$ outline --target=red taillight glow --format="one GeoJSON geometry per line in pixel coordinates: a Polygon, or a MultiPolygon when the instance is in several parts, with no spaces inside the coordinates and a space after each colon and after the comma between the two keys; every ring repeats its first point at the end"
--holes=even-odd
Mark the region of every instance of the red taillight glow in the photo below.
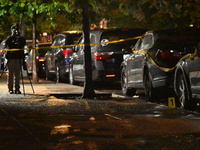
{"type": "Polygon", "coordinates": [[[110,75],[106,75],[106,77],[115,77],[117,75],[112,74],[110,75]]]}
{"type": "Polygon", "coordinates": [[[63,49],[62,52],[64,57],[69,57],[70,55],[73,51],[73,49],[71,48],[65,48],[67,49],[63,49]]]}
{"type": "Polygon", "coordinates": [[[99,60],[108,58],[112,55],[113,55],[114,52],[95,52],[94,55],[94,59],[99,60]]]}
{"type": "Polygon", "coordinates": [[[5,53],[5,51],[2,51],[1,54],[4,55],[5,53]]]}
{"type": "Polygon", "coordinates": [[[129,29],[126,28],[122,29],[122,31],[129,31],[127,30],[129,29]]]}
{"type": "Polygon", "coordinates": [[[175,54],[173,51],[166,50],[166,51],[161,50],[160,52],[162,60],[163,59],[175,59],[183,57],[182,56],[182,55],[176,52],[175,54]]]}
{"type": "Polygon", "coordinates": [[[45,57],[41,56],[37,56],[36,59],[37,60],[40,62],[44,62],[46,60],[45,57]]]}

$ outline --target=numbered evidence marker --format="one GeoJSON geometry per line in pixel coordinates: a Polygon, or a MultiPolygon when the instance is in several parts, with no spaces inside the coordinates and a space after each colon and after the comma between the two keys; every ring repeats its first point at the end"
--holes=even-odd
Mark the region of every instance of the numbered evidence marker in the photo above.
{"type": "Polygon", "coordinates": [[[173,97],[169,97],[168,100],[168,107],[171,108],[176,108],[175,98],[173,97]]]}

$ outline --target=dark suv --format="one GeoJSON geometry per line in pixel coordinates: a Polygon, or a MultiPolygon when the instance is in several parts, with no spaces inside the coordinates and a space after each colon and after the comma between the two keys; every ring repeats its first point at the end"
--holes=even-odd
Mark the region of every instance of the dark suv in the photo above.
{"type": "Polygon", "coordinates": [[[53,40],[51,47],[47,52],[45,55],[46,61],[46,65],[45,69],[46,75],[46,79],[51,79],[55,78],[56,80],[56,82],[66,82],[68,81],[68,77],[69,67],[68,63],[71,57],[73,49],[73,44],[75,44],[81,36],[83,34],[80,32],[64,32],[66,33],[61,33],[57,35],[56,36],[53,40]]]}
{"type": "MultiPolygon", "coordinates": [[[[128,47],[129,47],[137,41],[135,37],[141,36],[147,30],[143,29],[118,28],[116,29],[99,29],[91,30],[90,33],[91,52],[92,58],[92,80],[95,81],[119,81],[120,79],[120,67],[121,63],[123,60],[123,56],[125,52],[123,50],[128,47]]],[[[76,46],[71,60],[70,61],[70,83],[74,85],[74,82],[84,82],[85,78],[84,63],[84,38],[82,37],[79,41],[78,45],[76,46]]]]}
{"type": "Polygon", "coordinates": [[[155,97],[162,96],[159,94],[174,94],[169,92],[172,88],[173,82],[174,68],[176,68],[176,65],[183,56],[189,53],[194,53],[194,48],[200,39],[200,29],[192,28],[185,28],[183,29],[168,29],[149,31],[144,34],[141,39],[138,40],[133,49],[133,52],[126,58],[122,64],[121,80],[122,90],[123,94],[128,95],[134,95],[137,89],[145,89],[145,93],[148,100],[154,100],[155,97]]]}

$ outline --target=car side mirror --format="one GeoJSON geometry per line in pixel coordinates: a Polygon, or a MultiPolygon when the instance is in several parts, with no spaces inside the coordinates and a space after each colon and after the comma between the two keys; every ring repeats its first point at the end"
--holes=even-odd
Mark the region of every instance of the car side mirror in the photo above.
{"type": "Polygon", "coordinates": [[[129,48],[122,49],[122,51],[124,54],[128,54],[132,53],[132,48],[129,47],[129,48]]]}
{"type": "Polygon", "coordinates": [[[195,55],[199,57],[200,57],[200,48],[196,48],[194,52],[194,56],[195,55]]]}
{"type": "Polygon", "coordinates": [[[194,60],[195,54],[190,54],[189,58],[192,60],[194,60]]]}
{"type": "Polygon", "coordinates": [[[194,45],[186,45],[184,48],[184,50],[186,54],[190,53],[194,53],[195,52],[195,48],[194,45]]]}

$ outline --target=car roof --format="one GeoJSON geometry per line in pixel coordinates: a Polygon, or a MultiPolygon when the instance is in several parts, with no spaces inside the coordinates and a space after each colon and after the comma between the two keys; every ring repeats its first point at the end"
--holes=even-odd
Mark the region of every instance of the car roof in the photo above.
{"type": "Polygon", "coordinates": [[[92,33],[94,33],[98,35],[98,34],[102,34],[104,32],[110,32],[114,31],[112,32],[121,31],[145,31],[143,32],[147,31],[147,29],[139,28],[113,28],[109,29],[96,29],[89,31],[92,33]]]}
{"type": "Polygon", "coordinates": [[[98,40],[99,39],[100,39],[102,34],[106,33],[107,32],[112,34],[113,33],[115,34],[119,32],[120,31],[126,32],[130,34],[134,33],[133,34],[133,36],[140,36],[144,34],[147,30],[148,29],[138,28],[114,28],[110,29],[95,29],[90,31],[90,34],[95,34],[98,40]]]}
{"type": "Polygon", "coordinates": [[[36,45],[37,47],[50,46],[52,44],[50,43],[46,44],[42,44],[40,43],[36,45]]]}
{"type": "Polygon", "coordinates": [[[82,32],[61,32],[63,33],[59,33],[55,36],[63,35],[67,36],[65,35],[71,35],[69,34],[73,35],[77,35],[80,34],[81,36],[82,32]]]}
{"type": "Polygon", "coordinates": [[[188,27],[184,28],[176,28],[162,29],[152,30],[145,32],[147,33],[160,34],[164,34],[179,33],[193,33],[200,32],[200,29],[198,28],[191,27],[188,27]]]}

